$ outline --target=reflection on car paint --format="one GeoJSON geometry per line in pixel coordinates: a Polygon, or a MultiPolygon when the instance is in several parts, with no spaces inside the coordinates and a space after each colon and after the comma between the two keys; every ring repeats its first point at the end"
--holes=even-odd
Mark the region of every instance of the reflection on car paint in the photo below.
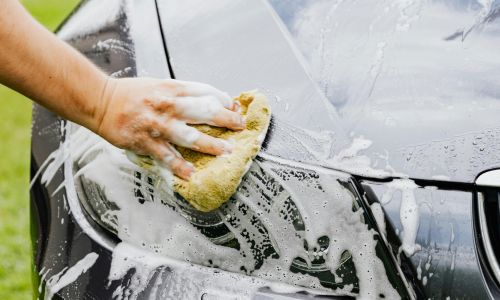
{"type": "Polygon", "coordinates": [[[76,14],[67,21],[58,33],[58,37],[66,41],[91,34],[108,26],[113,26],[119,16],[127,6],[125,5],[130,1],[110,0],[105,1],[86,1],[76,14]],[[93,22],[88,22],[89,18],[93,22]]]}
{"type": "Polygon", "coordinates": [[[498,58],[500,1],[472,0],[456,1],[444,0],[422,1],[339,1],[335,0],[313,1],[308,0],[296,1],[270,0],[306,61],[310,72],[323,92],[339,112],[344,129],[374,141],[367,154],[374,162],[379,161],[378,155],[387,151],[390,165],[413,178],[427,178],[437,175],[452,181],[472,181],[481,171],[500,164],[499,151],[484,152],[469,139],[463,143],[457,143],[464,135],[483,134],[493,130],[496,134],[486,141],[483,149],[500,147],[497,117],[500,112],[500,87],[492,80],[499,77],[500,62],[498,58]],[[459,156],[452,157],[447,149],[438,146],[449,142],[456,145],[459,156]],[[452,162],[443,165],[443,158],[452,162]],[[411,152],[411,160],[406,160],[411,152]]]}
{"type": "MultiPolygon", "coordinates": [[[[474,244],[472,238],[472,221],[471,206],[472,196],[470,192],[440,190],[435,187],[429,186],[424,188],[419,186],[413,190],[419,211],[419,224],[415,242],[421,249],[413,254],[410,258],[415,270],[417,279],[421,282],[426,293],[436,299],[448,297],[454,298],[459,297],[482,299],[487,298],[477,260],[474,244]]],[[[386,183],[377,183],[365,181],[363,185],[368,185],[375,193],[384,209],[387,220],[388,235],[390,229],[394,228],[397,236],[401,239],[404,231],[400,213],[401,209],[402,193],[392,193],[393,189],[386,183]]],[[[399,242],[391,247],[396,256],[401,246],[399,242]]],[[[396,239],[388,239],[392,242],[396,239]]],[[[399,255],[405,255],[404,251],[399,255]]]]}

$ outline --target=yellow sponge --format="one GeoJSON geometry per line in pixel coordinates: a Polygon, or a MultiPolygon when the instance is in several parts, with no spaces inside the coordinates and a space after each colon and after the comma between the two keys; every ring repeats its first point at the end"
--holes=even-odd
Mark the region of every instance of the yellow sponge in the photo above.
{"type": "Polygon", "coordinates": [[[219,207],[228,200],[234,194],[242,179],[252,163],[252,159],[256,156],[260,149],[270,123],[271,112],[267,98],[263,94],[254,91],[241,94],[237,99],[241,105],[242,113],[246,118],[246,130],[236,131],[205,125],[194,125],[198,130],[212,136],[228,140],[234,144],[234,148],[231,154],[220,156],[214,156],[197,152],[186,148],[176,147],[185,159],[193,164],[196,170],[188,182],[175,176],[174,188],[181,196],[197,209],[205,212],[213,210],[219,207]]]}

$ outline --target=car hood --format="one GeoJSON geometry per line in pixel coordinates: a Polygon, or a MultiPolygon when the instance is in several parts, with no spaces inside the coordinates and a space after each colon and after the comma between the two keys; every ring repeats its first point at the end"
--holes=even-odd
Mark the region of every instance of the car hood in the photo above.
{"type": "Polygon", "coordinates": [[[500,166],[500,128],[497,117],[500,107],[500,86],[493,81],[500,76],[500,62],[495,45],[500,44],[500,24],[496,18],[499,10],[495,3],[487,4],[474,1],[419,1],[396,3],[389,1],[348,2],[328,1],[235,1],[219,0],[208,3],[200,0],[178,1],[159,1],[159,10],[171,68],[176,78],[208,82],[235,95],[242,91],[257,88],[269,97],[273,111],[273,125],[263,154],[325,166],[367,177],[407,177],[419,179],[471,182],[484,170],[500,166]]]}

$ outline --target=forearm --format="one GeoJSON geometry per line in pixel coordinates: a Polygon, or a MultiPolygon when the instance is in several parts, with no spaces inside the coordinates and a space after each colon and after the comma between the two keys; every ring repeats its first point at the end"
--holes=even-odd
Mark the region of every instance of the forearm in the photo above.
{"type": "Polygon", "coordinates": [[[18,0],[0,0],[0,82],[22,93],[56,113],[95,132],[115,146],[140,154],[152,156],[158,165],[170,169],[178,176],[187,180],[193,171],[193,166],[187,163],[172,145],[173,144],[213,155],[219,155],[232,152],[233,146],[226,141],[203,133],[187,124],[205,124],[237,130],[246,129],[245,122],[239,112],[239,105],[227,94],[209,85],[200,83],[144,78],[111,79],[80,54],[37,23],[24,9],[18,0]]]}
{"type": "Polygon", "coordinates": [[[79,53],[60,40],[53,34],[40,25],[28,14],[17,0],[2,0],[2,7],[0,11],[0,82],[16,90],[58,114],[66,118],[96,131],[100,121],[99,115],[101,108],[102,94],[105,88],[108,77],[79,53]]]}

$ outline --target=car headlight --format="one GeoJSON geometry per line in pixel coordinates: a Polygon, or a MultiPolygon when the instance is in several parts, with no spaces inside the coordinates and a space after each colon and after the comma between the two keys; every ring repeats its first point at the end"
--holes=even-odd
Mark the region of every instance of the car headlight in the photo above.
{"type": "Polygon", "coordinates": [[[396,264],[378,232],[377,225],[354,180],[346,174],[323,168],[315,168],[266,155],[255,160],[236,193],[229,201],[218,209],[207,213],[198,211],[170,189],[163,178],[130,162],[123,151],[112,146],[94,134],[79,127],[70,137],[80,149],[73,158],[73,171],[80,201],[93,220],[123,241],[162,255],[193,263],[256,276],[275,281],[279,281],[310,288],[333,290],[341,294],[358,294],[361,286],[387,295],[406,292],[406,286],[397,271],[396,264]]]}
{"type": "Polygon", "coordinates": [[[500,231],[500,194],[499,190],[500,184],[500,170],[493,170],[482,173],[476,180],[476,184],[478,188],[473,208],[475,212],[474,229],[476,233],[475,236],[479,254],[481,267],[486,281],[490,287],[490,291],[493,291],[498,297],[500,282],[500,247],[499,241],[500,231]]]}

